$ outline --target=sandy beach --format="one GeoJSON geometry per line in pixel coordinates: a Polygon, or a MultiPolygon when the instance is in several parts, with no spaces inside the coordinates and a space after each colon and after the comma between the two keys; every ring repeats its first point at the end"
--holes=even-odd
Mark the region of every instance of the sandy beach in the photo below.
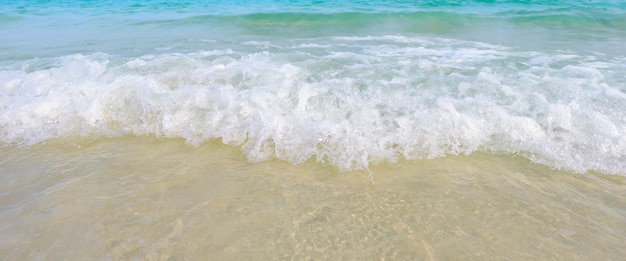
{"type": "Polygon", "coordinates": [[[428,161],[376,165],[371,168],[372,178],[367,171],[338,173],[336,169],[311,161],[295,166],[279,161],[249,164],[238,149],[215,143],[192,147],[179,140],[129,137],[100,141],[56,141],[25,149],[5,148],[0,155],[2,223],[0,229],[5,236],[0,239],[0,252],[6,260],[94,259],[133,260],[194,260],[208,258],[221,260],[386,259],[404,260],[411,259],[437,260],[446,259],[619,259],[626,254],[623,247],[626,210],[623,194],[626,182],[623,177],[598,174],[578,175],[556,171],[521,158],[485,155],[458,156],[428,161]]]}
{"type": "Polygon", "coordinates": [[[0,238],[0,260],[514,260],[624,260],[626,250],[626,1],[608,0],[529,1],[515,0],[476,1],[332,0],[237,0],[227,1],[149,0],[53,1],[3,1],[0,5],[0,238]]]}

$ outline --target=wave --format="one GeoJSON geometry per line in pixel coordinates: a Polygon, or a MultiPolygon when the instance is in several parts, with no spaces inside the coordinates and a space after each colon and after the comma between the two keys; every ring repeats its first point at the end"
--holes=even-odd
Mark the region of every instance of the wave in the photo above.
{"type": "Polygon", "coordinates": [[[104,54],[74,55],[18,62],[0,69],[0,139],[4,144],[26,146],[61,137],[112,137],[126,135],[152,135],[164,138],[183,138],[192,146],[217,139],[228,145],[239,146],[251,161],[260,161],[276,158],[298,164],[311,158],[331,164],[343,171],[366,168],[372,163],[432,158],[477,152],[518,155],[554,168],[582,172],[590,171],[626,175],[626,83],[622,75],[626,65],[626,58],[599,54],[549,53],[518,51],[501,46],[442,38],[389,36],[341,37],[300,39],[282,43],[246,42],[242,45],[268,45],[263,51],[245,52],[226,48],[187,53],[172,53],[131,57],[104,54]]]}
{"type": "Polygon", "coordinates": [[[555,24],[570,25],[574,28],[578,26],[593,25],[600,27],[606,26],[620,29],[626,20],[626,13],[611,13],[587,10],[583,11],[566,8],[560,8],[553,10],[529,11],[507,11],[490,14],[459,13],[451,11],[437,10],[433,11],[423,10],[411,12],[402,11],[396,12],[333,12],[329,13],[301,12],[283,12],[251,13],[232,15],[206,14],[187,17],[142,22],[147,24],[151,23],[173,25],[182,25],[212,23],[235,24],[243,26],[281,26],[290,27],[342,25],[348,26],[376,24],[382,22],[391,22],[413,26],[435,23],[458,25],[464,23],[494,22],[498,23],[507,22],[514,24],[555,24]]]}

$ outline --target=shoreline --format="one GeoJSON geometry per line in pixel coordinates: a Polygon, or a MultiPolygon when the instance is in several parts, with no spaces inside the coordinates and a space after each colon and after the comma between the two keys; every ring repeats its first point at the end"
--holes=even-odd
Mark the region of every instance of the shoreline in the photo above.
{"type": "Polygon", "coordinates": [[[618,194],[626,187],[626,178],[601,174],[578,174],[556,171],[520,158],[476,154],[429,160],[376,165],[371,167],[375,183],[371,183],[367,171],[340,173],[330,166],[309,161],[296,166],[276,160],[250,164],[238,149],[213,143],[192,147],[179,140],[132,137],[123,137],[82,143],[49,142],[22,149],[4,147],[0,154],[3,192],[0,231],[6,236],[0,240],[0,252],[8,260],[27,259],[99,258],[126,259],[193,259],[205,257],[282,259],[287,258],[421,258],[426,259],[457,258],[575,258],[606,259],[617,258],[626,254],[621,246],[626,236],[619,228],[626,226],[624,220],[626,200],[618,194]]]}

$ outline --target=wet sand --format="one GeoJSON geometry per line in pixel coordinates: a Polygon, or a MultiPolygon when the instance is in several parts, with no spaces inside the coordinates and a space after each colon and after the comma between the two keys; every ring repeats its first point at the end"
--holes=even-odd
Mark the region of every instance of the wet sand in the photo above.
{"type": "Polygon", "coordinates": [[[579,174],[553,170],[518,157],[477,154],[391,164],[375,164],[367,171],[341,173],[331,166],[311,161],[295,166],[278,160],[250,164],[238,149],[214,142],[195,147],[178,140],[141,137],[94,140],[56,140],[26,148],[4,147],[0,149],[0,240],[0,260],[195,260],[202,259],[225,260],[314,260],[360,259],[425,260],[460,259],[501,260],[558,259],[617,260],[626,256],[626,177],[591,173],[579,174]]]}

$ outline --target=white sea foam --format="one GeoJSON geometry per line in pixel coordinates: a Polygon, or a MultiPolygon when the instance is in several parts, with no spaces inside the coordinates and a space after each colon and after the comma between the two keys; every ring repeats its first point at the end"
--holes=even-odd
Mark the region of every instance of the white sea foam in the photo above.
{"type": "Polygon", "coordinates": [[[365,168],[373,162],[436,158],[451,154],[467,154],[478,151],[520,155],[552,167],[580,172],[591,171],[625,175],[626,166],[626,85],[622,74],[626,66],[626,58],[564,53],[523,52],[486,44],[445,39],[387,36],[383,37],[340,37],[297,41],[292,43],[264,45],[256,51],[211,50],[184,54],[176,53],[128,58],[101,54],[65,56],[46,60],[30,60],[0,70],[0,138],[4,143],[28,145],[59,137],[82,136],[154,135],[160,137],[182,137],[192,144],[199,144],[212,139],[220,139],[227,144],[239,146],[251,161],[259,161],[276,158],[298,164],[312,157],[345,170],[365,168]]]}

